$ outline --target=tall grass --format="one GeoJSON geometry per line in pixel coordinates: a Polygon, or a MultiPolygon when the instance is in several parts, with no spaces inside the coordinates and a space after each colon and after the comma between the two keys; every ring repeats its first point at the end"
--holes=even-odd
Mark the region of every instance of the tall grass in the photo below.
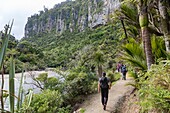
{"type": "MultiPolygon", "coordinates": [[[[14,21],[13,19],[10,27],[8,23],[5,27],[5,33],[2,33],[2,31],[0,37],[2,40],[2,45],[0,51],[0,69],[3,70],[4,58],[5,58],[6,50],[8,46],[8,42],[10,37],[11,29],[12,31],[13,21],[14,21]]],[[[4,109],[3,94],[4,80],[4,75],[2,71],[2,82],[1,86],[2,84],[1,89],[1,96],[0,94],[1,102],[1,109],[2,107],[1,111],[4,112],[5,110],[4,109]]]]}
{"type": "MultiPolygon", "coordinates": [[[[9,79],[9,91],[6,91],[2,88],[4,88],[4,72],[3,74],[4,69],[3,66],[5,61],[4,61],[8,45],[8,42],[11,35],[10,35],[12,28],[14,20],[13,19],[11,25],[9,25],[9,24],[5,26],[5,30],[3,34],[3,32],[1,32],[0,37],[2,41],[2,44],[0,50],[0,68],[2,71],[2,81],[0,93],[0,98],[1,104],[0,113],[14,113],[15,111],[15,98],[19,99],[18,100],[17,105],[17,111],[21,111],[22,109],[22,105],[21,107],[22,103],[23,93],[23,86],[22,88],[23,83],[23,79],[24,75],[22,71],[22,75],[21,77],[19,89],[18,93],[18,97],[15,96],[15,84],[14,80],[15,74],[15,65],[13,57],[10,58],[10,62],[9,79]],[[7,95],[2,95],[5,93],[9,93],[9,101],[9,105],[10,111],[4,109],[4,101],[3,97],[4,99],[7,95]]],[[[28,103],[26,107],[28,108],[30,105],[32,99],[33,91],[30,91],[28,99],[28,103]]]]}
{"type": "Polygon", "coordinates": [[[18,95],[17,108],[18,111],[22,106],[23,92],[23,86],[22,88],[23,84],[22,86],[24,79],[24,71],[22,71],[22,73],[20,83],[18,95]]]}
{"type": "Polygon", "coordinates": [[[15,99],[14,100],[15,90],[14,78],[15,76],[15,65],[13,59],[13,57],[11,57],[10,62],[10,66],[9,79],[9,92],[10,96],[9,94],[10,105],[10,109],[11,113],[14,113],[15,99]]]}

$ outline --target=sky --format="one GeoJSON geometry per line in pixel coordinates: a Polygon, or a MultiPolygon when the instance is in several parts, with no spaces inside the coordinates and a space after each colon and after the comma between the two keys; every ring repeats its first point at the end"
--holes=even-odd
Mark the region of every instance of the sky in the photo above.
{"type": "Polygon", "coordinates": [[[32,15],[40,13],[38,12],[44,9],[44,6],[49,9],[53,8],[54,5],[62,2],[67,0],[0,0],[0,31],[3,30],[4,30],[4,26],[10,22],[14,19],[14,23],[12,28],[11,35],[13,35],[19,40],[24,37],[24,28],[27,21],[27,18],[31,16],[32,15]]]}

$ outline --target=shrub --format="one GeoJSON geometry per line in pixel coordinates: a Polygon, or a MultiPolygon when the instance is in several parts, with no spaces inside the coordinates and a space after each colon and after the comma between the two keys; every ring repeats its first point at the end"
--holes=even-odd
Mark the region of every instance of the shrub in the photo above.
{"type": "Polygon", "coordinates": [[[115,71],[114,76],[115,81],[121,78],[121,73],[117,72],[116,73],[115,71]]]}
{"type": "Polygon", "coordinates": [[[111,82],[115,81],[115,79],[114,75],[112,71],[108,71],[107,73],[108,79],[109,77],[111,82]]]}
{"type": "Polygon", "coordinates": [[[140,104],[142,108],[142,112],[148,112],[153,110],[157,110],[155,111],[165,113],[170,113],[170,74],[169,76],[170,70],[170,63],[168,63],[169,61],[166,63],[161,63],[158,65],[152,65],[150,70],[147,72],[143,78],[144,79],[140,81],[141,85],[141,89],[139,90],[140,96],[140,100],[141,98],[140,104]]]}
{"type": "Polygon", "coordinates": [[[95,92],[97,89],[97,78],[95,74],[86,72],[86,70],[84,70],[84,67],[80,67],[76,69],[75,69],[71,71],[70,71],[69,75],[67,75],[65,82],[65,87],[63,89],[65,94],[64,96],[65,104],[69,105],[67,104],[75,105],[76,101],[77,102],[83,101],[81,100],[85,98],[80,98],[82,99],[78,98],[81,97],[83,95],[87,95],[87,94],[95,92]]]}
{"type": "Polygon", "coordinates": [[[63,101],[63,99],[61,95],[58,91],[44,90],[42,93],[38,94],[34,94],[33,97],[32,101],[29,108],[28,107],[27,112],[34,113],[56,113],[60,112],[61,113],[60,110],[63,111],[68,111],[66,112],[62,112],[65,113],[69,113],[69,108],[66,108],[62,107],[63,101]]]}

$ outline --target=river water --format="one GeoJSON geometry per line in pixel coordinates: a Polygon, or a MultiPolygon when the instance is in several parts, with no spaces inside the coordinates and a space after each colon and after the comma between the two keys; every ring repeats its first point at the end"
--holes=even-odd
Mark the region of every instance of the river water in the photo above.
{"type": "MultiPolygon", "coordinates": [[[[56,72],[52,71],[31,71],[29,72],[25,72],[24,75],[24,85],[23,83],[24,94],[26,94],[27,93],[29,89],[33,89],[33,92],[36,93],[40,92],[40,91],[39,87],[38,89],[35,85],[31,84],[36,82],[32,79],[33,76],[36,77],[40,74],[43,73],[48,73],[48,77],[53,77],[51,76],[55,77],[59,77],[59,76],[56,72]]],[[[16,73],[15,76],[15,80],[14,78],[15,84],[15,94],[17,97],[18,93],[20,82],[21,77],[22,73],[16,73]]],[[[4,83],[5,81],[4,86],[4,90],[10,91],[9,90],[9,76],[10,75],[6,74],[4,76],[4,83]]],[[[6,110],[9,108],[9,99],[7,98],[6,102],[5,100],[5,104],[4,106],[6,110]]],[[[1,89],[2,81],[2,76],[0,76],[0,87],[1,89]]],[[[15,101],[17,101],[16,98],[15,101]]]]}

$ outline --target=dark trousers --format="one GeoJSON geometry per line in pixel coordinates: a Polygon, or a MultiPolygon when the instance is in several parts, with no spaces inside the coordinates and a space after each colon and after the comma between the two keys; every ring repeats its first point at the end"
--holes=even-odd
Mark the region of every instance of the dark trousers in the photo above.
{"type": "Polygon", "coordinates": [[[122,79],[125,80],[126,80],[126,72],[122,72],[122,79]]]}
{"type": "Polygon", "coordinates": [[[108,97],[108,90],[110,89],[106,88],[103,88],[105,89],[101,88],[101,100],[103,105],[107,105],[108,97]]]}

